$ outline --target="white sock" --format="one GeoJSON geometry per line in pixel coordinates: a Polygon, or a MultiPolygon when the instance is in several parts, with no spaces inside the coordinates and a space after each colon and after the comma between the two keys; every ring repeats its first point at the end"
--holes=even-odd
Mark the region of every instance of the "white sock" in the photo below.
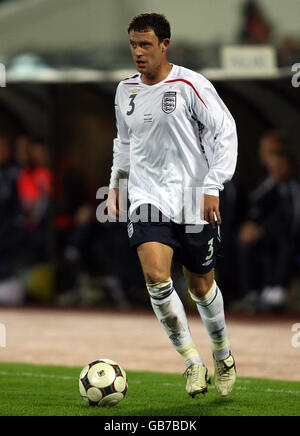
{"type": "Polygon", "coordinates": [[[196,303],[198,311],[210,337],[214,356],[217,361],[226,359],[230,354],[230,345],[227,338],[227,334],[224,310],[224,306],[222,294],[215,281],[213,286],[203,298],[198,298],[190,292],[191,297],[196,303]]]}
{"type": "Polygon", "coordinates": [[[202,360],[193,342],[187,320],[183,305],[173,286],[173,282],[170,278],[163,282],[152,284],[147,284],[147,288],[150,295],[151,302],[154,312],[177,351],[181,354],[187,367],[195,363],[199,365],[203,365],[202,360]]]}

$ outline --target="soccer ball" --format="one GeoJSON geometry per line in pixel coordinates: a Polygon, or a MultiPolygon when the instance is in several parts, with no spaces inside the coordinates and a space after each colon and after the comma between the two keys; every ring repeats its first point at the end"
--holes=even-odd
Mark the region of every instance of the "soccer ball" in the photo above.
{"type": "Polygon", "coordinates": [[[83,368],[79,377],[79,389],[81,397],[91,406],[106,407],[114,406],[124,398],[127,391],[128,383],[126,374],[123,368],[117,363],[108,359],[101,359],[93,362],[83,368]]]}

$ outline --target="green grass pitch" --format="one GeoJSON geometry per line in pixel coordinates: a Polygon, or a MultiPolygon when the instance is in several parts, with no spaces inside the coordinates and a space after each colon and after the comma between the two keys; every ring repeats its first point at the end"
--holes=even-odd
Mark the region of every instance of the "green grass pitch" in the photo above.
{"type": "Polygon", "coordinates": [[[245,378],[238,378],[235,388],[229,397],[223,398],[219,397],[212,384],[206,396],[198,396],[192,400],[185,392],[185,379],[181,375],[144,372],[127,371],[129,386],[126,397],[116,406],[112,408],[91,408],[81,399],[78,389],[78,377],[82,368],[0,363],[0,416],[137,416],[222,416],[300,416],[300,382],[292,382],[245,378]]]}

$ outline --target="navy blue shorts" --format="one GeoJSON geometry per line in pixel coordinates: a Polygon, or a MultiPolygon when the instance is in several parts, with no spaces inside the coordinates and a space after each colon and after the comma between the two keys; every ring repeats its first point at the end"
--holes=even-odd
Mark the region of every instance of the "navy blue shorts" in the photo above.
{"type": "MultiPolygon", "coordinates": [[[[157,210],[158,222],[154,222],[149,219],[145,222],[140,221],[136,222],[128,221],[127,227],[130,247],[136,250],[139,245],[146,242],[158,242],[172,247],[177,258],[189,271],[198,274],[205,274],[211,271],[215,267],[216,257],[219,251],[221,243],[219,225],[215,230],[210,223],[203,226],[195,225],[191,225],[187,228],[186,224],[178,224],[165,218],[160,211],[157,210]],[[198,232],[190,233],[191,229],[198,232]]],[[[150,217],[150,206],[152,211],[154,206],[147,205],[150,217]]],[[[140,215],[140,208],[138,208],[135,213],[140,215]]]]}

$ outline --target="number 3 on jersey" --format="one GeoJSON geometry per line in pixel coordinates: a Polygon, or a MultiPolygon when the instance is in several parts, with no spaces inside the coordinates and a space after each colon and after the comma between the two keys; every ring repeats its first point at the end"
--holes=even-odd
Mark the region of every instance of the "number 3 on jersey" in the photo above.
{"type": "Polygon", "coordinates": [[[214,248],[213,244],[214,242],[214,238],[212,238],[208,243],[208,253],[209,253],[205,260],[207,261],[211,259],[212,259],[212,258],[214,254],[214,248]]]}
{"type": "Polygon", "coordinates": [[[129,116],[132,115],[135,109],[135,105],[134,101],[137,95],[138,94],[133,94],[129,96],[130,102],[129,104],[130,110],[127,111],[127,115],[129,116]]]}

